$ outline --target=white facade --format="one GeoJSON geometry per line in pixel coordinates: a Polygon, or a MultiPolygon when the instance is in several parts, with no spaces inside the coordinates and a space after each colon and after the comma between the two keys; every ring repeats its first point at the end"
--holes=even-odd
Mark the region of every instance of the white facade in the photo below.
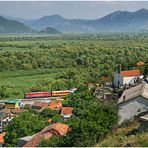
{"type": "Polygon", "coordinates": [[[60,115],[64,117],[63,118],[67,119],[65,118],[69,118],[73,115],[71,114],[62,114],[60,115]]]}
{"type": "Polygon", "coordinates": [[[119,104],[118,103],[119,110],[118,114],[119,116],[119,120],[118,124],[119,124],[123,123],[126,119],[127,120],[133,119],[133,117],[143,112],[144,112],[148,111],[148,99],[142,98],[144,97],[138,96],[140,97],[137,97],[133,99],[123,102],[119,104]]]}
{"type": "Polygon", "coordinates": [[[137,76],[124,77],[126,76],[123,77],[121,74],[116,73],[114,76],[114,82],[113,82],[115,87],[124,86],[126,83],[128,85],[133,79],[137,77],[137,76]]]}

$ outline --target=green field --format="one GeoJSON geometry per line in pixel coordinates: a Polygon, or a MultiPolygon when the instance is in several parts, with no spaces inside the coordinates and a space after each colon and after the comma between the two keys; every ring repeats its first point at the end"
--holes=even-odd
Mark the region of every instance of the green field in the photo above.
{"type": "Polygon", "coordinates": [[[12,94],[10,99],[14,99],[15,97],[20,98],[22,98],[24,96],[23,93],[24,92],[26,91],[37,83],[37,81],[41,80],[46,78],[47,79],[52,83],[55,79],[56,74],[62,69],[53,69],[49,70],[45,69],[46,70],[42,69],[43,70],[36,70],[26,71],[22,70],[18,71],[14,71],[0,72],[0,86],[4,85],[8,85],[12,87],[11,88],[15,93],[16,94],[12,94]]]}
{"type": "Polygon", "coordinates": [[[124,70],[136,68],[136,62],[141,61],[148,62],[148,34],[118,34],[81,34],[69,35],[71,34],[56,36],[38,36],[8,35],[0,36],[0,87],[4,86],[4,88],[0,88],[0,99],[11,98],[22,98],[25,91],[26,93],[30,88],[38,85],[38,81],[44,79],[48,79],[48,85],[46,85],[46,90],[50,89],[51,85],[55,81],[57,74],[62,74],[59,79],[63,80],[66,82],[61,81],[59,86],[64,89],[78,86],[76,84],[83,82],[92,82],[97,81],[102,76],[107,76],[112,77],[113,73],[117,70],[117,65],[120,64],[122,65],[122,70],[124,70]],[[9,93],[10,90],[11,92],[8,98],[5,94],[9,93]],[[71,69],[74,71],[68,72],[67,70],[71,69]],[[4,95],[2,94],[4,91],[4,95]]]}

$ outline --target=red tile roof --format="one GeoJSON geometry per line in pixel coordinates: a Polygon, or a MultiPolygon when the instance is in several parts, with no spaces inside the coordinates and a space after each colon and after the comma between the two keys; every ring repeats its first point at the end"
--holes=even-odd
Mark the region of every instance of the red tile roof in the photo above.
{"type": "Polygon", "coordinates": [[[62,107],[62,101],[60,100],[51,100],[50,103],[49,108],[51,109],[55,109],[60,110],[62,107]]]}
{"type": "Polygon", "coordinates": [[[137,61],[137,66],[143,66],[145,63],[143,61],[139,61],[138,63],[137,61]]]}
{"type": "Polygon", "coordinates": [[[61,115],[62,114],[72,114],[73,108],[74,107],[62,107],[61,115]]]}
{"type": "Polygon", "coordinates": [[[31,140],[26,143],[23,147],[34,147],[38,146],[42,139],[50,139],[53,135],[58,136],[62,136],[69,132],[70,129],[68,125],[61,123],[56,123],[52,125],[45,128],[40,132],[35,135],[31,140]]]}
{"type": "Polygon", "coordinates": [[[46,102],[34,102],[32,106],[43,107],[48,107],[48,103],[46,102]]]}
{"type": "Polygon", "coordinates": [[[27,110],[25,109],[13,109],[11,112],[15,114],[18,113],[27,112],[27,110]]]}
{"type": "Polygon", "coordinates": [[[122,71],[120,72],[121,76],[126,77],[137,76],[141,74],[140,71],[141,70],[128,70],[126,71],[122,71]]]}
{"type": "Polygon", "coordinates": [[[48,123],[51,123],[52,121],[51,117],[49,120],[48,118],[48,123]]]}
{"type": "Polygon", "coordinates": [[[1,135],[0,133],[0,143],[4,143],[4,138],[6,134],[4,131],[1,135]]]}

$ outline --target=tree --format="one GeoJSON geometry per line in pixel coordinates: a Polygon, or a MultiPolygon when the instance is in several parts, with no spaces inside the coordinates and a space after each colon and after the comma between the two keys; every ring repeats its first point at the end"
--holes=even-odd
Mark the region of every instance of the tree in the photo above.
{"type": "Polygon", "coordinates": [[[7,134],[5,138],[5,146],[13,147],[16,146],[19,139],[20,138],[24,137],[25,136],[30,136],[38,132],[44,128],[46,124],[46,120],[44,120],[39,116],[38,116],[31,112],[26,112],[24,113],[20,113],[19,116],[14,118],[9,125],[10,126],[8,126],[3,130],[5,130],[7,134]]]}
{"type": "Polygon", "coordinates": [[[51,110],[50,108],[46,108],[44,109],[40,112],[40,116],[42,116],[44,118],[51,118],[60,112],[56,110],[51,110]]]}

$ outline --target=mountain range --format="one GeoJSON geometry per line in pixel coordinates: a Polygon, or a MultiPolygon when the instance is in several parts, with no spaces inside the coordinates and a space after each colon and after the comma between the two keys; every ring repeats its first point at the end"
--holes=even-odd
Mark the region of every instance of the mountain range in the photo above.
{"type": "Polygon", "coordinates": [[[2,25],[2,17],[0,17],[0,32],[3,32],[7,30],[7,32],[11,32],[17,31],[24,32],[27,31],[27,32],[35,30],[43,32],[45,32],[40,30],[48,30],[48,32],[50,32],[49,30],[55,29],[58,32],[90,32],[94,33],[99,32],[147,32],[148,30],[148,10],[146,9],[141,9],[139,10],[134,12],[124,11],[116,11],[101,18],[92,20],[76,19],[68,19],[58,15],[45,16],[41,18],[32,20],[28,20],[13,18],[8,17],[4,18],[9,22],[5,22],[6,24],[10,24],[11,24],[11,21],[18,23],[15,31],[15,27],[13,24],[12,29],[14,31],[11,31],[10,26],[10,25],[9,26],[9,31],[7,29],[3,29],[2,25]],[[24,26],[22,30],[22,31],[19,31],[22,29],[17,29],[19,28],[18,26],[24,26]]]}

